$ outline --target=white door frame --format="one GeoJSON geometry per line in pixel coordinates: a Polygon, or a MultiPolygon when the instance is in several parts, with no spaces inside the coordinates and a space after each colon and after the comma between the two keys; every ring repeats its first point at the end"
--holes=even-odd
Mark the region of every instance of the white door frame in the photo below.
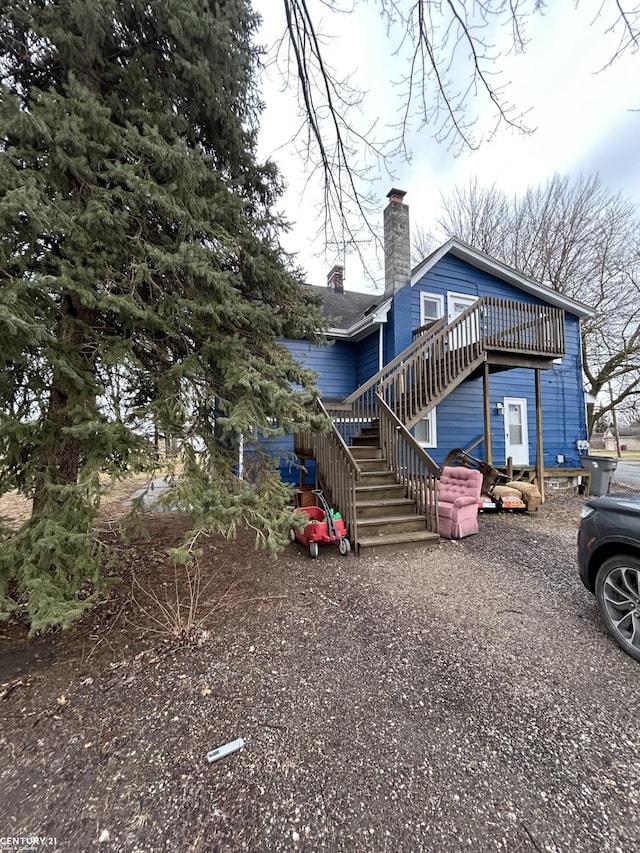
{"type": "MultiPolygon", "coordinates": [[[[449,338],[449,346],[453,349],[464,346],[475,342],[476,338],[476,332],[471,321],[467,324],[450,333],[449,338]]],[[[477,296],[449,291],[447,293],[447,314],[448,322],[451,323],[459,314],[454,315],[451,311],[453,302],[466,303],[466,307],[470,307],[478,300],[477,296]]]]}
{"type": "Polygon", "coordinates": [[[514,465],[529,465],[528,417],[527,406],[527,398],[505,397],[503,401],[504,409],[505,456],[505,463],[510,455],[514,465]],[[521,421],[521,433],[522,443],[517,445],[513,445],[510,439],[510,429],[511,425],[510,416],[510,406],[519,406],[521,421]]]}
{"type": "Polygon", "coordinates": [[[453,302],[455,301],[468,303],[468,308],[477,301],[479,297],[469,294],[465,294],[448,290],[447,295],[447,310],[449,323],[455,318],[452,314],[451,307],[453,302]]]}

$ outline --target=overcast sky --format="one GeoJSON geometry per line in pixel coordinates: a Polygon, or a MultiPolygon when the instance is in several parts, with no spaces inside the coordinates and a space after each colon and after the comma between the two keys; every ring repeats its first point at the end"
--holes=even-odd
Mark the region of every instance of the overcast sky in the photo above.
{"type": "MultiPolygon", "coordinates": [[[[582,0],[576,12],[572,0],[553,0],[553,10],[530,20],[527,32],[530,42],[524,54],[501,57],[495,64],[503,73],[503,82],[510,82],[508,97],[526,116],[525,121],[535,131],[527,137],[505,128],[492,140],[484,142],[478,151],[458,154],[435,140],[432,128],[424,128],[410,135],[411,161],[395,160],[391,177],[373,164],[374,191],[380,199],[378,218],[381,222],[386,193],[393,186],[406,190],[412,223],[433,231],[442,193],[446,194],[475,176],[483,186],[495,184],[511,194],[543,183],[556,172],[562,175],[599,174],[602,183],[614,193],[620,192],[640,205],[640,53],[626,55],[601,71],[616,50],[617,36],[605,33],[612,17],[595,19],[602,4],[606,15],[614,14],[615,0],[582,0]]],[[[304,172],[301,160],[287,143],[298,125],[291,94],[281,93],[282,78],[274,67],[263,78],[263,94],[267,107],[262,119],[261,154],[276,160],[289,188],[279,207],[295,227],[283,240],[286,249],[295,251],[310,283],[323,285],[331,263],[344,262],[348,289],[371,289],[355,253],[340,254],[331,249],[325,257],[325,242],[317,236],[319,195],[317,183],[304,172]]],[[[354,81],[369,92],[362,121],[378,119],[378,135],[397,112],[399,95],[390,82],[399,79],[404,60],[394,54],[379,17],[377,0],[356,7],[356,15],[342,16],[327,11],[320,0],[308,0],[308,7],[323,32],[332,34],[326,53],[341,72],[354,74],[354,81]]],[[[284,29],[281,0],[254,0],[254,8],[265,18],[259,41],[268,46],[284,29]]],[[[373,248],[362,246],[372,275],[382,285],[382,274],[373,248]]],[[[477,129],[480,134],[492,119],[488,107],[471,100],[469,109],[481,108],[477,129]]],[[[506,48],[506,38],[497,31],[498,47],[506,48]]]]}

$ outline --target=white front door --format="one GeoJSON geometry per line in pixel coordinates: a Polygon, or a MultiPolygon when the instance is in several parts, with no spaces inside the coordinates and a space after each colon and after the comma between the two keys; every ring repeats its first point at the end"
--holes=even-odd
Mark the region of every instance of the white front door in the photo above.
{"type": "MultiPolygon", "coordinates": [[[[448,322],[451,323],[477,301],[476,297],[450,292],[447,293],[448,314],[448,322]]],[[[473,319],[469,317],[469,320],[459,327],[452,331],[449,337],[449,344],[451,348],[458,348],[472,343],[476,340],[477,336],[473,319]]]]}
{"type": "Polygon", "coordinates": [[[504,397],[504,406],[505,448],[505,460],[511,457],[514,465],[529,465],[528,427],[527,422],[527,398],[510,398],[504,397]]]}

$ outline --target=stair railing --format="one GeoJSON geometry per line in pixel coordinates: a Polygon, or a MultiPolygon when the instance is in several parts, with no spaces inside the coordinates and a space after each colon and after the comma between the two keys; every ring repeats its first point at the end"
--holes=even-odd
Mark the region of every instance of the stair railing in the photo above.
{"type": "Polygon", "coordinates": [[[477,301],[454,320],[434,332],[430,330],[422,339],[422,346],[413,348],[413,352],[405,358],[388,377],[380,382],[378,391],[389,406],[397,415],[402,423],[412,426],[418,418],[425,415],[454,383],[462,380],[480,359],[483,351],[482,319],[485,299],[477,301]]]}
{"type": "Polygon", "coordinates": [[[383,453],[394,474],[396,482],[405,486],[407,497],[415,502],[417,513],[425,517],[427,530],[438,533],[437,491],[440,472],[438,466],[406,428],[380,395],[378,395],[380,443],[383,453]]]}
{"type": "Polygon", "coordinates": [[[422,336],[413,341],[410,345],[344,400],[342,404],[350,406],[351,412],[350,416],[354,424],[366,424],[377,417],[377,406],[376,393],[381,382],[388,380],[405,361],[415,355],[424,351],[426,341],[446,327],[446,318],[441,318],[431,324],[427,332],[422,336]]]}
{"type": "Polygon", "coordinates": [[[327,429],[313,436],[317,474],[319,482],[326,494],[328,502],[339,510],[347,527],[352,543],[357,544],[356,487],[361,478],[361,469],[328,411],[321,400],[317,400],[318,411],[326,417],[330,424],[327,429]]]}

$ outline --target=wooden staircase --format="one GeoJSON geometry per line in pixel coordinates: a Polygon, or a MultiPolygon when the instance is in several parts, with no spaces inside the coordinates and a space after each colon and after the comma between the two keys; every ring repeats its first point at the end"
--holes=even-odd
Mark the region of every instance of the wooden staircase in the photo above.
{"type": "Polygon", "coordinates": [[[315,458],[317,478],[345,520],[353,546],[361,553],[406,550],[438,542],[437,489],[439,467],[409,431],[414,425],[464,381],[486,370],[490,372],[518,367],[553,368],[553,359],[564,355],[564,311],[554,307],[483,296],[450,324],[442,317],[385,366],[340,403],[323,405],[322,399],[315,401],[319,412],[327,420],[329,428],[319,434],[297,434],[293,447],[300,458],[315,458]]]}
{"type": "Polygon", "coordinates": [[[349,449],[361,469],[361,478],[356,487],[356,514],[358,534],[357,551],[362,555],[411,550],[435,545],[439,540],[439,535],[428,530],[425,516],[417,514],[415,501],[406,497],[405,486],[398,483],[387,459],[383,458],[378,427],[375,420],[371,427],[367,427],[354,437],[349,449]]]}

